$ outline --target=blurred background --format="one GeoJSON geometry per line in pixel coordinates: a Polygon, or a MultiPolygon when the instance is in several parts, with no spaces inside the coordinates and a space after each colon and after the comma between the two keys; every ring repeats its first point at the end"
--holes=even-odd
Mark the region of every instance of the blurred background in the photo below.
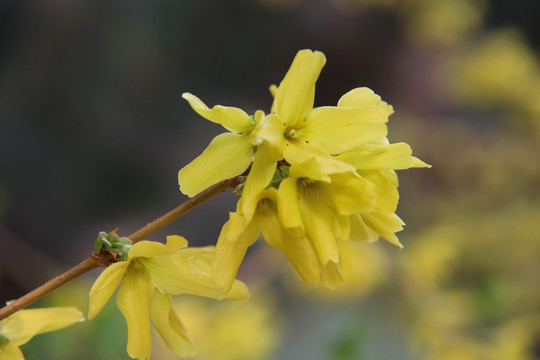
{"type": "MultiPolygon", "coordinates": [[[[349,244],[344,261],[346,285],[334,292],[306,288],[278,252],[262,241],[249,253],[239,275],[252,289],[253,299],[246,303],[215,302],[188,296],[177,299],[178,311],[200,349],[199,359],[342,359],[377,360],[540,359],[540,21],[540,1],[528,0],[285,0],[25,1],[0,0],[0,299],[2,303],[20,296],[87,257],[99,232],[118,228],[119,235],[127,235],[185,200],[177,185],[177,171],[199,154],[222,128],[199,117],[180,96],[185,90],[197,95],[210,106],[218,104],[269,111],[272,100],[267,86],[280,82],[298,49],[309,48],[325,52],[328,61],[317,84],[315,106],[334,105],[342,94],[357,86],[368,86],[396,109],[389,122],[389,140],[410,143],[416,156],[433,165],[432,169],[413,169],[399,173],[401,199],[397,212],[408,225],[398,236],[405,247],[402,251],[382,240],[373,244],[349,244]]],[[[28,359],[125,359],[125,322],[112,302],[94,321],[38,337],[22,348],[28,359]]],[[[180,234],[195,246],[213,244],[236,201],[231,192],[220,195],[149,238],[163,242],[166,234],[180,234]]],[[[100,271],[94,271],[37,304],[87,307],[87,291],[100,271]]],[[[153,350],[155,359],[174,359],[157,336],[153,350]]]]}

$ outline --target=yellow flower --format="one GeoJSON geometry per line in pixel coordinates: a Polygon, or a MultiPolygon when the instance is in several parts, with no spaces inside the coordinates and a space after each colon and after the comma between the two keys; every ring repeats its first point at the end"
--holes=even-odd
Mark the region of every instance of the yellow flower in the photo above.
{"type": "Polygon", "coordinates": [[[289,70],[278,88],[271,88],[275,96],[270,115],[266,116],[262,111],[258,111],[251,117],[241,109],[217,105],[210,110],[200,99],[189,93],[182,94],[197,113],[208,120],[220,124],[231,132],[217,135],[202,154],[179,171],[179,182],[181,191],[189,196],[193,196],[217,182],[240,174],[247,169],[252,160],[255,147],[256,152],[248,183],[251,177],[257,177],[258,190],[262,190],[271,179],[277,162],[284,159],[290,164],[302,164],[315,156],[321,167],[321,172],[326,173],[349,171],[354,170],[350,165],[336,161],[328,154],[338,154],[351,149],[364,143],[385,137],[387,130],[386,123],[393,110],[369,89],[361,88],[353,90],[342,98],[336,107],[325,107],[313,108],[315,87],[315,83],[326,61],[324,54],[318,51],[300,50],[296,56],[289,70]],[[358,97],[358,93],[363,93],[364,102],[351,107],[349,98],[358,97]]]}
{"type": "Polygon", "coordinates": [[[245,299],[249,296],[246,286],[237,280],[229,292],[225,292],[217,287],[213,279],[209,276],[211,259],[214,251],[213,247],[197,248],[187,248],[187,241],[179,236],[168,236],[166,245],[157,242],[141,241],[133,245],[129,251],[128,260],[115,263],[108,267],[99,277],[90,290],[89,320],[98,314],[120,284],[116,300],[118,306],[126,320],[128,331],[127,353],[133,358],[149,360],[151,352],[150,320],[170,349],[181,356],[189,356],[197,352],[187,332],[171,306],[171,296],[187,293],[219,299],[226,298],[236,300],[245,299]]]}
{"type": "Polygon", "coordinates": [[[261,124],[254,129],[252,136],[254,143],[267,142],[274,157],[279,155],[291,165],[303,163],[315,157],[324,173],[341,172],[352,169],[345,164],[335,162],[329,155],[342,153],[362,144],[385,137],[387,133],[386,123],[389,115],[393,112],[392,107],[385,103],[369,89],[363,88],[354,89],[341,98],[337,107],[329,106],[313,108],[315,87],[316,81],[326,61],[324,54],[317,51],[303,50],[298,52],[288,72],[278,87],[272,87],[271,90],[275,96],[272,108],[272,113],[264,118],[261,124]],[[358,97],[362,93],[363,103],[352,103],[349,99],[358,97]]]}
{"type": "Polygon", "coordinates": [[[36,335],[64,328],[77,322],[84,321],[84,317],[78,309],[71,307],[52,307],[50,308],[21,310],[8,317],[0,322],[0,360],[15,360],[24,359],[23,355],[19,347],[27,342],[36,335]]]}

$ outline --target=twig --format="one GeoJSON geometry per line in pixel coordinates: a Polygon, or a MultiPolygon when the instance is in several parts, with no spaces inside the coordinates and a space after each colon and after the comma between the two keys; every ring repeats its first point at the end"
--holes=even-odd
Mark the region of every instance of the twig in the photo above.
{"type": "MultiPolygon", "coordinates": [[[[115,260],[112,254],[103,251],[100,255],[93,254],[88,258],[79,264],[60,275],[52,279],[18,299],[11,302],[0,310],[0,320],[30,305],[56,289],[86,273],[98,267],[107,267],[115,260]]],[[[245,181],[245,176],[238,176],[220,182],[207,189],[150,223],[128,236],[134,243],[155,232],[216,195],[229,189],[235,187],[245,181]]]]}

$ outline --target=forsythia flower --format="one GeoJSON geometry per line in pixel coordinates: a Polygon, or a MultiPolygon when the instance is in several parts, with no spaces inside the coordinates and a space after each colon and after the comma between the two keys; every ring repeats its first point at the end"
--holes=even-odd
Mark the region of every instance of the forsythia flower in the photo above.
{"type": "Polygon", "coordinates": [[[397,176],[394,170],[430,166],[412,156],[411,148],[405,143],[388,144],[386,123],[394,109],[368,88],[356,88],[343,95],[336,106],[313,107],[316,81],[326,61],[324,54],[303,49],[297,55],[279,87],[271,86],[274,99],[270,114],[266,115],[260,110],[251,118],[241,110],[219,106],[210,109],[191,94],[183,95],[199,114],[238,133],[218,135],[202,155],[179,172],[180,190],[191,196],[220,180],[245,172],[253,159],[237,208],[223,228],[217,244],[213,276],[225,290],[231,286],[247,248],[262,234],[269,243],[282,251],[306,282],[335,288],[342,280],[339,240],[375,241],[380,235],[393,244],[401,246],[394,232],[401,230],[403,223],[395,213],[399,197],[397,176]],[[224,148],[219,148],[217,139],[226,136],[230,141],[224,148]],[[240,152],[242,148],[242,157],[234,158],[240,152]]]}
{"type": "Polygon", "coordinates": [[[71,307],[53,307],[49,308],[21,310],[0,321],[0,360],[16,360],[25,359],[19,347],[27,342],[36,335],[64,328],[77,322],[84,321],[83,315],[78,309],[71,307]]]}
{"type": "Polygon", "coordinates": [[[187,248],[187,241],[179,236],[168,236],[166,245],[157,242],[141,241],[132,246],[128,254],[128,260],[112,264],[100,275],[90,290],[89,320],[98,314],[120,284],[116,299],[117,305],[127,321],[128,335],[127,353],[133,358],[149,360],[151,352],[151,333],[149,319],[170,349],[181,356],[195,355],[195,348],[185,328],[171,306],[171,295],[194,294],[219,299],[243,300],[249,297],[246,285],[236,280],[229,291],[224,291],[216,286],[209,274],[214,251],[213,247],[195,248],[187,248]]]}

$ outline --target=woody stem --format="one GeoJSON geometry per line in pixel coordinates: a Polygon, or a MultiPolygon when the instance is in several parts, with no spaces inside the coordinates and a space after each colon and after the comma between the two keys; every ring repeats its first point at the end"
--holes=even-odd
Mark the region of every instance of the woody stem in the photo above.
{"type": "MultiPolygon", "coordinates": [[[[106,267],[115,261],[114,256],[108,252],[103,251],[98,255],[93,254],[88,258],[60,275],[55,277],[44,284],[17,299],[0,309],[0,320],[30,305],[56,289],[86,273],[98,267],[106,267]]],[[[155,232],[200,205],[214,196],[231,188],[235,187],[245,181],[245,176],[239,176],[224,180],[212,186],[141,228],[127,237],[134,243],[155,232]]]]}

